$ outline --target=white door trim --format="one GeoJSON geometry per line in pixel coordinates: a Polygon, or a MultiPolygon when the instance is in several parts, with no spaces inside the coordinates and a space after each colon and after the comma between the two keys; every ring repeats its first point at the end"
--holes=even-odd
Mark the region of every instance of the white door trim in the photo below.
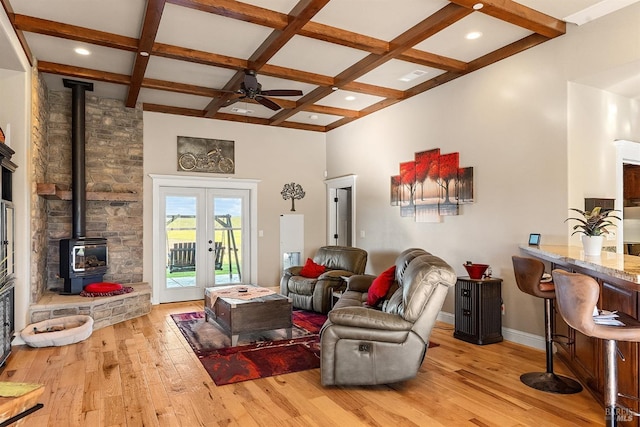
{"type": "Polygon", "coordinates": [[[329,244],[333,239],[332,230],[336,230],[336,204],[332,201],[336,196],[337,189],[351,187],[351,208],[352,234],[351,238],[352,246],[357,246],[356,241],[356,199],[356,181],[357,175],[352,174],[324,180],[327,187],[327,238],[326,243],[329,244]]]}
{"type": "Polygon", "coordinates": [[[164,227],[164,222],[160,217],[160,187],[182,187],[205,188],[236,189],[249,190],[250,234],[250,267],[249,276],[242,279],[248,283],[255,283],[257,279],[257,261],[258,233],[257,229],[258,207],[258,184],[261,180],[251,179],[197,177],[177,175],[148,174],[152,181],[153,218],[152,233],[152,258],[154,264],[152,270],[152,304],[159,304],[160,288],[163,276],[162,270],[164,265],[158,266],[157,260],[164,259],[163,245],[156,241],[157,236],[161,236],[161,227],[164,227]]]}

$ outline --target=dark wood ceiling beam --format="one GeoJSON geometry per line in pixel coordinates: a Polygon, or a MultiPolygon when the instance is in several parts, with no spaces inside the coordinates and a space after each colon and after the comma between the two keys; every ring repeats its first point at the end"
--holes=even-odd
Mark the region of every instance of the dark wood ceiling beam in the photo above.
{"type": "Polygon", "coordinates": [[[279,127],[302,130],[312,131],[319,132],[326,132],[326,127],[321,125],[314,125],[305,123],[297,122],[287,122],[285,121],[279,125],[279,127]]]}
{"type": "Polygon", "coordinates": [[[472,72],[501,60],[548,41],[547,37],[536,33],[498,49],[472,61],[469,63],[469,67],[467,73],[472,72]]]}
{"type": "Polygon", "coordinates": [[[359,82],[354,81],[349,83],[342,85],[341,89],[353,92],[377,96],[387,98],[400,99],[404,97],[404,91],[390,88],[377,86],[359,82]]]}
{"type": "Polygon", "coordinates": [[[472,9],[474,5],[480,2],[484,6],[478,11],[529,30],[547,37],[552,38],[565,34],[566,30],[566,24],[565,22],[510,0],[449,0],[453,3],[472,9]]]}
{"type": "Polygon", "coordinates": [[[66,65],[44,61],[38,61],[37,66],[39,72],[61,75],[77,78],[89,79],[97,81],[125,85],[130,85],[130,76],[121,74],[113,73],[73,66],[66,65]]]}
{"type": "Polygon", "coordinates": [[[200,86],[180,83],[156,79],[144,78],[141,87],[145,88],[193,95],[205,97],[209,97],[209,98],[223,95],[224,93],[218,90],[200,86]]]}
{"type": "Polygon", "coordinates": [[[134,38],[122,36],[115,34],[62,23],[23,15],[16,14],[14,18],[14,25],[18,30],[40,34],[71,40],[134,52],[138,50],[138,40],[134,38]]]}
{"type": "Polygon", "coordinates": [[[299,35],[323,41],[377,54],[385,54],[389,49],[389,42],[353,32],[326,25],[313,22],[309,22],[299,31],[299,35]]]}
{"type": "Polygon", "coordinates": [[[405,99],[406,99],[419,94],[455,79],[465,74],[464,73],[446,72],[424,82],[409,89],[405,93],[405,99]]]}
{"type": "Polygon", "coordinates": [[[138,45],[137,53],[134,64],[131,76],[131,81],[125,105],[130,108],[135,107],[139,94],[149,60],[149,56],[152,51],[162,15],[166,0],[147,0],[147,4],[141,34],[138,45]]]}
{"type": "Polygon", "coordinates": [[[262,125],[269,125],[269,120],[264,118],[255,117],[251,116],[235,114],[223,113],[217,112],[214,116],[209,118],[215,119],[245,123],[257,124],[262,125]]]}
{"type": "Polygon", "coordinates": [[[289,21],[287,15],[267,9],[232,0],[167,0],[167,2],[173,4],[201,11],[207,12],[221,16],[255,24],[279,30],[283,30],[288,25],[289,21]]]}
{"type": "Polygon", "coordinates": [[[415,49],[409,49],[397,57],[397,59],[433,68],[442,69],[440,70],[459,72],[465,71],[467,67],[467,63],[465,62],[415,49]]]}
{"type": "Polygon", "coordinates": [[[147,103],[142,104],[143,111],[146,111],[162,113],[186,116],[204,118],[204,111],[202,110],[185,108],[181,107],[176,107],[157,104],[147,103]]]}
{"type": "Polygon", "coordinates": [[[241,59],[218,54],[201,51],[193,49],[179,47],[155,42],[153,48],[153,55],[171,59],[185,61],[204,65],[231,69],[238,70],[242,70],[248,67],[248,61],[241,59]]]}
{"type": "Polygon", "coordinates": [[[320,86],[333,86],[334,82],[333,77],[297,70],[269,64],[265,64],[260,70],[260,74],[278,78],[281,78],[300,82],[320,86]]]}
{"type": "Polygon", "coordinates": [[[345,117],[356,118],[360,117],[359,111],[333,107],[314,104],[306,106],[304,109],[305,112],[310,112],[322,114],[332,115],[345,117]]]}

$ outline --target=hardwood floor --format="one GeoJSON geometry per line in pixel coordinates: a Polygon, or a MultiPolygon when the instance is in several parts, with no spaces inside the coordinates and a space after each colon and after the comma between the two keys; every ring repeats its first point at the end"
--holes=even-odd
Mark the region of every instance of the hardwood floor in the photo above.
{"type": "MultiPolygon", "coordinates": [[[[202,302],[155,305],[149,315],[95,331],[89,339],[75,345],[37,349],[17,346],[0,376],[0,381],[42,382],[46,387],[43,397],[44,408],[16,424],[20,426],[215,426],[453,426],[466,425],[489,426],[566,426],[603,425],[603,408],[585,391],[575,395],[554,395],[533,390],[519,382],[519,375],[524,372],[544,370],[544,352],[506,342],[479,347],[453,338],[451,325],[439,324],[432,334],[432,341],[441,345],[431,348],[417,378],[398,385],[360,388],[322,388],[318,369],[218,387],[211,380],[169,316],[173,313],[202,310],[202,302]]],[[[568,374],[563,365],[556,361],[556,372],[568,374]]]]}

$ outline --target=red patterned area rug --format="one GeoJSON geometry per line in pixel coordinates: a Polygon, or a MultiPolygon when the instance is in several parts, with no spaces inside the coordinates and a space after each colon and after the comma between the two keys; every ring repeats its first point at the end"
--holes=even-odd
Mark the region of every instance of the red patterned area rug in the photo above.
{"type": "Polygon", "coordinates": [[[230,337],[212,320],[205,322],[204,312],[196,312],[170,315],[217,386],[305,370],[319,368],[320,364],[319,332],[326,319],[326,315],[300,310],[293,310],[293,326],[291,339],[287,339],[284,329],[240,335],[237,347],[230,347],[230,337]]]}

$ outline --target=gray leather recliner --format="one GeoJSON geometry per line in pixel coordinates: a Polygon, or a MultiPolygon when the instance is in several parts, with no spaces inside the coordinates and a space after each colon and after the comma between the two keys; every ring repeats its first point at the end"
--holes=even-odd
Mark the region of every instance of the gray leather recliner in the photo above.
{"type": "Polygon", "coordinates": [[[299,275],[302,266],[290,267],[284,270],[280,284],[280,293],[291,298],[294,307],[323,313],[327,313],[331,306],[332,294],[334,290],[342,290],[347,286],[343,278],[358,274],[363,274],[365,269],[368,255],[365,250],[353,247],[339,246],[324,246],[319,249],[313,259],[315,263],[325,266],[327,270],[317,278],[308,278],[299,275]]]}
{"type": "Polygon", "coordinates": [[[393,383],[415,377],[426,353],[431,332],[449,289],[456,284],[457,277],[453,269],[445,261],[420,249],[407,249],[396,258],[396,280],[398,288],[379,310],[365,306],[366,295],[373,276],[353,276],[348,280],[347,289],[334,308],[329,313],[328,319],[321,331],[321,381],[323,385],[368,385],[393,383]]]}

